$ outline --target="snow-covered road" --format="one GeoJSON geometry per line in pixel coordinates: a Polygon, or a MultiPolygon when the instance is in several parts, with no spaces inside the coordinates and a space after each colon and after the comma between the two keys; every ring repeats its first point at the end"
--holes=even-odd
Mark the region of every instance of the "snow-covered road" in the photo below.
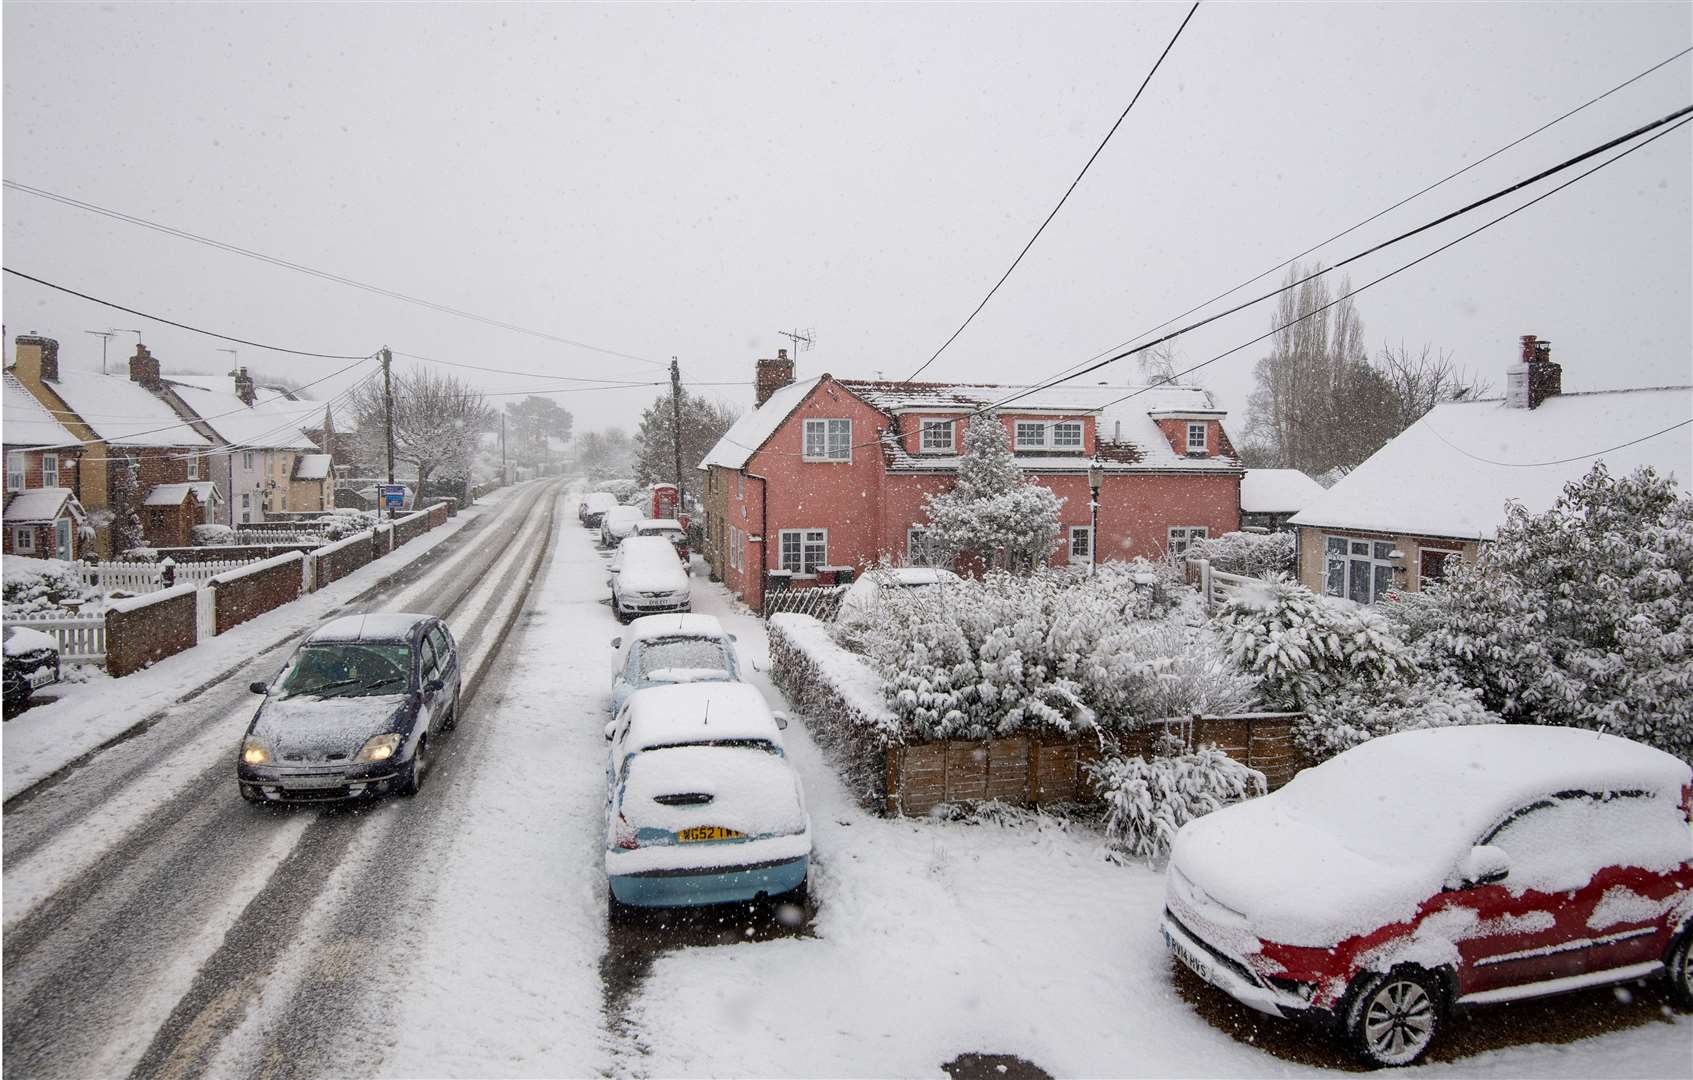
{"type": "MultiPolygon", "coordinates": [[[[14,861],[8,813],[6,891],[23,897],[5,940],[6,1066],[28,1076],[936,1076],[961,1053],[1012,1054],[1056,1076],[1288,1076],[1346,1066],[1345,1057],[1294,1030],[1218,1008],[1214,994],[1174,976],[1156,932],[1162,876],[1106,860],[1094,832],[1043,818],[1000,824],[875,818],[853,803],[796,716],[788,751],[806,786],[816,842],[810,919],[793,929],[766,917],[639,925],[608,940],[601,858],[604,726],[617,625],[605,603],[605,556],[551,491],[510,508],[381,606],[443,611],[484,674],[423,795],[355,811],[249,809],[236,798],[226,759],[251,703],[213,692],[181,727],[134,739],[148,766],[89,764],[36,804],[64,828],[46,836],[18,811],[27,850],[14,861]],[[74,816],[55,801],[97,800],[74,816]]],[[[1609,993],[1478,1015],[1423,1072],[1440,1075],[1689,1076],[1687,1019],[1661,1017],[1650,993],[1628,1005],[1609,993]],[[1599,1011],[1625,1029],[1563,1045],[1545,1045],[1576,1011],[1599,1011]]],[[[775,705],[762,624],[707,581],[695,562],[695,610],[718,615],[738,637],[743,669],[775,705]]]]}

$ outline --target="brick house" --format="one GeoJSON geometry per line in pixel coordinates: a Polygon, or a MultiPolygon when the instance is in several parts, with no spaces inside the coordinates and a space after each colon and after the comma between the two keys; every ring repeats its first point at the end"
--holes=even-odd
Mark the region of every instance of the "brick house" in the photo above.
{"type": "MultiPolygon", "coordinates": [[[[808,584],[831,581],[841,567],[865,567],[885,556],[901,562],[926,562],[924,496],[948,490],[957,469],[968,416],[1024,388],[1008,386],[841,380],[827,374],[797,384],[785,349],[757,363],[757,405],[727,432],[704,460],[707,552],[713,572],[748,603],[758,607],[770,581],[808,584]]],[[[1040,390],[999,410],[1015,455],[1029,476],[1064,498],[1055,563],[1159,556],[1184,549],[1190,539],[1238,529],[1241,470],[1223,425],[1225,413],[1198,387],[1060,387],[1040,390]],[[1089,469],[1103,469],[1097,538],[1091,528],[1089,469]]]]}
{"type": "MultiPolygon", "coordinates": [[[[322,479],[315,484],[299,485],[299,464],[304,458],[318,456],[318,446],[301,430],[296,410],[299,403],[283,399],[273,388],[258,388],[244,366],[225,376],[165,375],[165,397],[174,408],[221,449],[207,456],[207,476],[217,485],[220,497],[216,513],[222,522],[235,525],[265,520],[266,513],[318,510],[325,506],[322,479]]],[[[334,505],[331,492],[327,505],[334,505]]]]}
{"type": "Polygon", "coordinates": [[[146,495],[159,484],[206,480],[205,456],[212,444],[159,396],[162,386],[158,362],[143,345],[129,361],[129,378],[59,366],[57,341],[34,335],[19,335],[11,374],[82,446],[73,489],[95,531],[94,548],[103,559],[115,555],[113,523],[117,515],[133,513],[140,518],[146,495]],[[135,476],[134,491],[127,480],[135,476]]]}
{"type": "Polygon", "coordinates": [[[1290,519],[1298,531],[1299,579],[1312,590],[1369,604],[1392,590],[1414,591],[1443,576],[1451,558],[1471,562],[1504,522],[1507,500],[1536,513],[1551,509],[1567,483],[1580,479],[1601,459],[1614,477],[1646,465],[1675,480],[1682,493],[1693,491],[1693,436],[1684,423],[1693,412],[1693,386],[1563,393],[1560,366],[1550,360],[1550,344],[1531,335],[1521,338],[1521,361],[1508,366],[1506,397],[1440,404],[1290,519]],[[1595,458],[1591,452],[1616,446],[1595,458]]]}
{"type": "Polygon", "coordinates": [[[75,560],[82,549],[86,513],[74,493],[82,447],[71,431],[63,425],[9,371],[4,374],[3,411],[0,426],[3,431],[6,472],[4,488],[4,553],[75,560]]]}
{"type": "Polygon", "coordinates": [[[222,505],[222,498],[215,484],[209,481],[158,484],[146,493],[141,513],[144,534],[152,547],[179,547],[192,545],[192,530],[195,525],[214,523],[218,508],[222,505]]]}

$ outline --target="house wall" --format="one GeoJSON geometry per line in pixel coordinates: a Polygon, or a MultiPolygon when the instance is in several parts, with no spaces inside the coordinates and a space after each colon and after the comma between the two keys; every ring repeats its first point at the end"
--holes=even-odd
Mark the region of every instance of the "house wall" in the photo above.
{"type": "MultiPolygon", "coordinates": [[[[78,486],[80,475],[80,459],[82,452],[81,447],[47,448],[8,446],[3,447],[5,461],[9,464],[5,475],[8,480],[10,475],[9,461],[12,453],[22,453],[24,463],[24,485],[19,490],[47,487],[43,473],[44,456],[48,454],[58,455],[58,481],[54,486],[70,488],[74,493],[78,486]]],[[[14,489],[7,483],[4,490],[9,493],[14,489]]]]}
{"type": "MultiPolygon", "coordinates": [[[[45,559],[57,557],[54,523],[45,524],[7,525],[0,532],[3,536],[3,550],[5,555],[20,555],[24,557],[45,559]],[[27,533],[33,540],[33,548],[25,551],[17,542],[19,533],[27,533]]],[[[70,542],[71,546],[71,560],[81,556],[83,546],[75,520],[71,518],[70,542]]]]}
{"type": "Polygon", "coordinates": [[[320,510],[333,505],[332,496],[326,504],[325,492],[331,483],[327,481],[290,479],[288,489],[287,503],[289,512],[308,512],[320,510]]]}
{"type": "Polygon", "coordinates": [[[253,450],[251,466],[247,464],[246,451],[236,451],[227,455],[230,463],[231,475],[229,497],[229,516],[231,525],[242,523],[242,496],[246,495],[248,499],[246,510],[250,522],[266,521],[266,482],[275,469],[270,459],[275,455],[272,450],[253,450]]]}
{"type": "MultiPolygon", "coordinates": [[[[1177,526],[1205,526],[1212,537],[1239,529],[1239,473],[1131,473],[1107,474],[1101,489],[1099,523],[1096,551],[1099,561],[1163,557],[1167,550],[1169,528],[1177,526]]],[[[1065,485],[1053,485],[1060,495],[1070,496],[1060,520],[1067,523],[1086,524],[1088,495],[1085,478],[1072,476],[1065,485]]]]}
{"type": "Polygon", "coordinates": [[[1392,542],[1404,555],[1405,574],[1396,583],[1405,591],[1420,591],[1423,585],[1421,569],[1423,551],[1455,552],[1467,563],[1474,563],[1479,554],[1480,542],[1360,530],[1330,529],[1303,526],[1298,528],[1298,567],[1301,584],[1322,595],[1325,587],[1325,539],[1331,535],[1350,539],[1392,542]]]}

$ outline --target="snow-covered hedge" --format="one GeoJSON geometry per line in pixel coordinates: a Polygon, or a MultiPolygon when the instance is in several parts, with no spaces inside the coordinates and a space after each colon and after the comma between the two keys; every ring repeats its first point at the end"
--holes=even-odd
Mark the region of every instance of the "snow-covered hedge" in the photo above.
{"type": "Polygon", "coordinates": [[[1693,761],[1693,499],[1648,469],[1614,480],[1600,463],[1582,480],[1569,484],[1551,511],[1535,515],[1510,505],[1504,525],[1473,567],[1457,566],[1425,602],[1407,608],[1404,619],[1432,666],[1444,667],[1508,720],[1600,728],[1693,761]]]}
{"type": "Polygon", "coordinates": [[[371,528],[376,524],[380,516],[376,511],[362,510],[350,508],[336,508],[325,512],[323,516],[302,524],[302,528],[317,532],[330,541],[339,540],[371,528]]]}
{"type": "Polygon", "coordinates": [[[898,717],[884,704],[881,679],[861,658],[837,645],[824,625],[809,615],[777,614],[767,622],[772,680],[795,708],[806,716],[808,732],[835,758],[849,787],[869,804],[878,804],[886,787],[885,750],[903,741],[905,732],[898,717]]]}
{"type": "Polygon", "coordinates": [[[85,585],[81,577],[78,564],[68,561],[9,556],[4,559],[3,584],[4,615],[10,618],[33,614],[62,613],[64,600],[88,600],[97,597],[97,591],[85,585]]]}
{"type": "Polygon", "coordinates": [[[192,527],[192,544],[196,546],[227,545],[234,543],[235,530],[229,526],[217,524],[201,524],[192,527]]]}
{"type": "Polygon", "coordinates": [[[1293,728],[1296,745],[1312,760],[1318,763],[1373,738],[1413,729],[1500,722],[1501,718],[1486,708],[1478,691],[1461,686],[1448,676],[1428,673],[1416,680],[1342,689],[1313,703],[1306,716],[1296,721],[1293,728]]]}
{"type": "Polygon", "coordinates": [[[1285,532],[1263,533],[1229,532],[1218,537],[1192,542],[1183,558],[1207,560],[1215,570],[1250,577],[1269,578],[1277,574],[1290,574],[1294,572],[1295,546],[1294,534],[1285,532]]]}
{"type": "Polygon", "coordinates": [[[1104,563],[1090,576],[1069,568],[1042,568],[1026,576],[999,572],[934,589],[885,591],[872,617],[855,627],[851,641],[885,682],[885,695],[906,740],[978,739],[1026,732],[1063,735],[1098,729],[1127,731],[1155,719],[1194,712],[1225,712],[1250,702],[1253,682],[1232,669],[1214,638],[1168,619],[1174,594],[1162,572],[1145,563],[1104,563]]]}
{"type": "Polygon", "coordinates": [[[1177,831],[1189,821],[1246,798],[1266,793],[1265,775],[1230,758],[1212,745],[1190,752],[1152,758],[1109,756],[1086,767],[1106,806],[1105,830],[1114,847],[1132,858],[1152,860],[1167,857],[1177,831]]]}

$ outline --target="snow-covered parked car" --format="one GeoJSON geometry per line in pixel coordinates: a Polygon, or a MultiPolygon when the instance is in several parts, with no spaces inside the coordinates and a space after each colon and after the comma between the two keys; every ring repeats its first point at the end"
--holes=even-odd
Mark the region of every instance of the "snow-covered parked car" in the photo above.
{"type": "Polygon", "coordinates": [[[884,595],[911,590],[933,588],[944,588],[947,584],[960,582],[960,578],[952,571],[940,568],[922,567],[882,567],[871,569],[855,580],[843,595],[836,618],[837,622],[847,624],[868,620],[877,603],[884,595]]]}
{"type": "Polygon", "coordinates": [[[604,514],[618,505],[616,497],[609,492],[599,491],[588,494],[583,498],[579,507],[579,518],[584,527],[591,529],[599,529],[604,514]]]}
{"type": "Polygon", "coordinates": [[[616,720],[607,725],[609,751],[605,859],[611,919],[619,922],[630,908],[690,907],[774,898],[804,906],[811,849],[810,824],[799,779],[786,760],[780,732],[786,720],[770,711],[759,691],[743,683],[649,687],[632,695],[616,720]]]}
{"type": "Polygon", "coordinates": [[[267,695],[248,727],[237,759],[237,777],[242,797],[253,802],[315,801],[356,798],[392,792],[414,795],[421,786],[438,737],[456,727],[461,678],[456,642],[445,623],[431,615],[398,613],[348,616],[331,621],[312,633],[298,648],[272,683],[253,682],[251,690],[267,695]]]}
{"type": "Polygon", "coordinates": [[[651,686],[704,682],[738,682],[740,676],[733,635],[726,632],[714,616],[695,614],[645,616],[634,620],[628,633],[612,640],[612,645],[620,650],[618,666],[612,681],[611,712],[614,717],[632,693],[651,686]]]}
{"type": "Polygon", "coordinates": [[[686,565],[690,556],[689,538],[685,527],[677,519],[657,519],[648,518],[637,521],[633,535],[644,536],[658,536],[667,540],[674,546],[679,557],[686,565]]]}
{"type": "Polygon", "coordinates": [[[50,635],[27,627],[5,625],[3,632],[3,659],[4,703],[9,706],[20,706],[27,703],[34,690],[58,682],[60,678],[60,650],[56,639],[50,635]]]}
{"type": "Polygon", "coordinates": [[[1276,793],[1223,809],[1189,823],[1177,834],[1169,864],[1162,930],[1174,956],[1206,981],[1262,1013],[1316,1020],[1374,1065],[1409,1065],[1427,1051],[1449,1010],[1667,975],[1674,998],[1693,1008],[1693,768],[1667,753],[1618,737],[1559,727],[1482,725],[1410,731],[1374,739],[1301,774],[1276,793]]]}
{"type": "Polygon", "coordinates": [[[619,505],[611,508],[603,514],[600,524],[600,546],[614,549],[623,539],[634,535],[637,523],[643,519],[640,509],[636,507],[619,505]]]}
{"type": "Polygon", "coordinates": [[[638,616],[671,612],[688,612],[691,608],[691,589],[688,576],[668,541],[655,537],[629,537],[620,544],[610,567],[613,612],[621,623],[638,616]]]}

